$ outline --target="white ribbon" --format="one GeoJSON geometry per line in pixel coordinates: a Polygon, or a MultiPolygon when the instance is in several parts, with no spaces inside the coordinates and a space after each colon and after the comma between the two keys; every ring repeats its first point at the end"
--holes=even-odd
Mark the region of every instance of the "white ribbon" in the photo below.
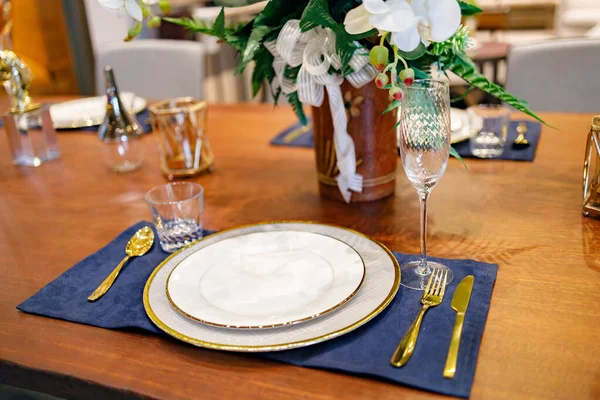
{"type": "MultiPolygon", "coordinates": [[[[339,74],[329,74],[330,66],[337,70],[342,70],[342,63],[335,51],[336,41],[335,33],[330,28],[318,27],[306,32],[301,31],[298,20],[291,20],[286,23],[275,41],[264,43],[274,57],[273,67],[277,76],[273,81],[273,90],[280,89],[286,95],[297,91],[299,99],[302,103],[320,107],[324,99],[324,90],[327,90],[334,129],[334,144],[338,168],[340,172],[336,179],[338,187],[345,201],[350,202],[351,191],[362,192],[363,177],[356,173],[356,159],[354,142],[347,132],[347,118],[340,86],[344,78],[339,74]],[[287,66],[296,67],[301,66],[295,83],[283,75],[287,66]]],[[[349,63],[354,72],[345,77],[357,89],[376,78],[377,72],[370,63],[365,49],[359,46],[349,63]]]]}

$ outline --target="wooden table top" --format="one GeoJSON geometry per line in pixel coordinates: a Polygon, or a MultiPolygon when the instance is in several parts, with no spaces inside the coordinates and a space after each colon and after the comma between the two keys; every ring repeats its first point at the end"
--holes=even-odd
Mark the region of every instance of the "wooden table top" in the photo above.
{"type": "MultiPolygon", "coordinates": [[[[142,169],[123,175],[111,174],[99,159],[99,144],[93,132],[59,132],[62,159],[34,169],[12,166],[5,134],[0,134],[0,310],[0,382],[71,398],[111,398],[137,396],[171,399],[340,399],[443,398],[437,395],[372,379],[266,361],[250,355],[233,354],[196,348],[173,339],[135,332],[113,331],[21,313],[15,307],[81,259],[99,249],[129,225],[150,217],[143,199],[146,190],[165,182],[159,171],[155,138],[150,135],[142,139],[147,156],[142,169]]],[[[581,217],[583,153],[592,115],[542,114],[559,131],[544,127],[535,162],[468,160],[469,173],[455,160],[451,160],[445,175],[431,196],[429,216],[429,255],[442,257],[471,258],[500,265],[480,352],[472,394],[472,399],[600,398],[600,221],[581,217]]],[[[374,203],[345,205],[318,197],[314,155],[310,149],[270,147],[268,139],[296,120],[290,109],[261,105],[210,106],[208,132],[217,159],[214,173],[194,179],[205,187],[205,227],[219,229],[267,220],[302,219],[336,224],[356,229],[401,252],[418,253],[418,197],[399,166],[396,196],[374,203]]]]}

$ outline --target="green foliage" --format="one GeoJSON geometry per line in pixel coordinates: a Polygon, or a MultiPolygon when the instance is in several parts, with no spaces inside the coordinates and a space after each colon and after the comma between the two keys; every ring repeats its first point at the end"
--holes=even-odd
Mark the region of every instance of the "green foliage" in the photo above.
{"type": "Polygon", "coordinates": [[[382,115],[387,113],[401,106],[401,101],[395,100],[382,112],[382,115]]]}
{"type": "Polygon", "coordinates": [[[482,9],[481,9],[473,4],[471,4],[461,0],[457,0],[460,6],[461,10],[461,14],[464,16],[470,16],[475,15],[482,12],[482,9]]]}
{"type": "Polygon", "coordinates": [[[253,96],[256,96],[262,85],[265,79],[270,83],[272,82],[275,76],[275,72],[272,66],[273,61],[274,57],[265,47],[261,47],[256,53],[255,58],[255,68],[252,75],[252,88],[253,96]]]}
{"type": "MultiPolygon", "coordinates": [[[[285,23],[291,19],[300,19],[301,30],[306,31],[318,26],[323,26],[333,30],[336,35],[336,51],[342,62],[342,71],[333,71],[346,75],[354,71],[347,65],[357,48],[356,41],[362,40],[369,49],[373,43],[363,40],[378,33],[375,29],[359,35],[351,35],[345,31],[343,21],[347,12],[361,4],[362,0],[270,0],[265,7],[251,22],[238,26],[226,26],[223,8],[211,27],[203,21],[186,18],[163,18],[163,20],[179,25],[189,30],[214,36],[226,42],[236,49],[241,55],[236,73],[241,72],[250,62],[255,61],[255,69],[252,76],[253,93],[256,94],[265,80],[271,83],[276,76],[272,66],[273,57],[264,45],[265,41],[275,40],[285,23]]],[[[509,94],[500,86],[490,82],[478,72],[476,66],[464,52],[471,44],[467,28],[461,28],[448,40],[426,46],[421,44],[412,52],[399,52],[414,71],[416,79],[430,78],[432,64],[437,65],[439,71],[443,72],[449,69],[461,77],[473,87],[479,88],[505,102],[509,105],[543,122],[535,113],[528,109],[526,102],[509,94]]],[[[460,6],[462,15],[469,16],[482,11],[470,1],[457,0],[460,6]]],[[[296,92],[288,96],[288,98],[301,121],[305,124],[306,118],[296,92]]],[[[289,79],[295,80],[300,67],[288,67],[283,74],[289,79]]],[[[398,108],[399,102],[393,101],[385,112],[398,108]]],[[[276,100],[282,92],[279,88],[273,94],[276,100]]]]}
{"type": "Polygon", "coordinates": [[[457,57],[454,62],[450,65],[450,70],[462,78],[468,83],[486,92],[503,101],[509,105],[522,112],[533,117],[542,123],[546,124],[539,116],[527,107],[527,103],[510,94],[501,86],[490,82],[485,76],[481,74],[475,69],[470,60],[466,60],[461,57],[457,57]]]}
{"type": "Polygon", "coordinates": [[[245,68],[249,62],[253,60],[258,49],[261,48],[262,41],[266,34],[270,32],[272,28],[264,25],[260,25],[256,26],[253,26],[251,33],[244,49],[241,55],[241,59],[236,69],[236,73],[241,73],[245,68]]]}
{"type": "Polygon", "coordinates": [[[287,96],[288,100],[297,116],[302,125],[306,125],[307,121],[306,116],[303,110],[303,106],[298,97],[298,92],[294,92],[287,96]]]}
{"type": "Polygon", "coordinates": [[[398,50],[398,54],[406,60],[415,60],[421,57],[426,53],[427,49],[427,48],[421,41],[417,47],[417,48],[409,52],[398,50]]]}
{"type": "Polygon", "coordinates": [[[222,40],[226,40],[226,33],[228,29],[225,26],[225,20],[224,9],[222,8],[218,16],[212,26],[208,26],[203,20],[195,20],[191,18],[178,18],[164,17],[163,20],[183,27],[189,30],[214,36],[222,40]]]}
{"type": "Polygon", "coordinates": [[[365,38],[377,33],[376,29],[357,35],[350,35],[344,28],[343,22],[339,23],[334,19],[330,13],[329,6],[327,0],[310,0],[303,13],[300,23],[302,31],[307,31],[317,26],[324,26],[334,31],[336,35],[336,51],[340,58],[342,63],[343,73],[345,75],[352,72],[346,68],[348,63],[358,48],[354,42],[365,38]]]}
{"type": "Polygon", "coordinates": [[[451,146],[450,147],[450,155],[460,160],[462,163],[466,171],[467,170],[468,172],[468,168],[465,162],[457,151],[451,146]]]}

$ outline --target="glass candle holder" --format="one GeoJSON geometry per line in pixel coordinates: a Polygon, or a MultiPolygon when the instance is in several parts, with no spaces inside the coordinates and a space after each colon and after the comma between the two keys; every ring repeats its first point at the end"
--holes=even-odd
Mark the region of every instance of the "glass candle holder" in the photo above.
{"type": "Polygon", "coordinates": [[[214,161],[214,157],[205,134],[205,125],[207,109],[207,103],[190,97],[166,100],[149,107],[150,113],[150,119],[154,134],[158,140],[160,155],[160,165],[165,176],[169,179],[192,177],[205,172],[211,171],[214,161]]]}
{"type": "Polygon", "coordinates": [[[473,155],[480,158],[494,158],[499,157],[503,154],[505,145],[507,138],[507,131],[510,120],[510,110],[502,105],[490,104],[483,104],[469,107],[467,111],[469,115],[470,123],[472,129],[479,133],[470,139],[470,147],[473,155]]]}
{"type": "Polygon", "coordinates": [[[14,164],[22,166],[36,167],[48,161],[60,158],[60,154],[57,142],[55,127],[54,129],[48,106],[42,106],[35,110],[24,113],[8,113],[3,116],[3,120],[12,154],[14,164]]]}

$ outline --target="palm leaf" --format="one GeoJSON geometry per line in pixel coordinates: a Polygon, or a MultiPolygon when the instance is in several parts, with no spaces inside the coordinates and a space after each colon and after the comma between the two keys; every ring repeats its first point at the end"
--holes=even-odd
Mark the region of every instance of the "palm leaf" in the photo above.
{"type": "Polygon", "coordinates": [[[468,168],[465,162],[458,152],[451,146],[450,147],[450,155],[460,160],[467,171],[468,171],[468,168]]]}
{"type": "Polygon", "coordinates": [[[545,121],[534,112],[529,109],[526,102],[510,94],[501,86],[490,82],[486,77],[475,70],[472,65],[457,57],[454,62],[450,65],[450,69],[468,83],[503,101],[518,110],[534,118],[544,124],[548,125],[545,121]]]}

